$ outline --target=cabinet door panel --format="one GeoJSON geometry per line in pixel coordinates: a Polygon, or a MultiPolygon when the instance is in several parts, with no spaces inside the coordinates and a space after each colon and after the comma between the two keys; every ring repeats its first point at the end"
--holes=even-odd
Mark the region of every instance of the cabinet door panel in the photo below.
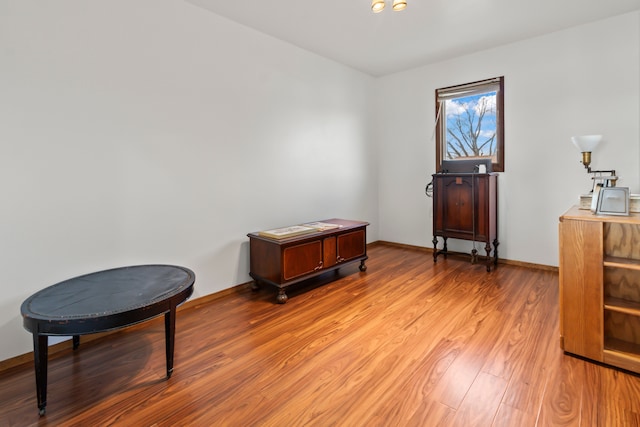
{"type": "Polygon", "coordinates": [[[326,268],[333,266],[337,263],[337,256],[336,237],[332,236],[324,239],[323,242],[324,253],[323,254],[323,267],[326,268]]]}
{"type": "Polygon", "coordinates": [[[559,225],[560,243],[560,278],[561,334],[565,351],[587,357],[599,361],[603,361],[603,300],[602,289],[603,267],[602,259],[603,231],[602,223],[582,221],[564,220],[559,225]]]}
{"type": "Polygon", "coordinates": [[[433,174],[434,187],[433,192],[433,228],[434,236],[480,241],[491,243],[497,239],[497,176],[493,174],[433,174]]]}
{"type": "Polygon", "coordinates": [[[366,239],[364,230],[358,230],[353,232],[342,234],[337,237],[337,250],[338,252],[337,257],[341,262],[347,260],[364,255],[366,247],[366,239]]]}
{"type": "Polygon", "coordinates": [[[446,194],[444,210],[444,216],[446,219],[445,229],[449,231],[468,233],[472,233],[473,229],[473,190],[471,182],[469,178],[464,178],[459,177],[448,179],[445,188],[446,194]]]}
{"type": "Polygon", "coordinates": [[[283,276],[284,280],[288,280],[300,276],[316,271],[322,268],[323,263],[322,252],[322,244],[320,240],[285,248],[283,252],[283,276]]]}

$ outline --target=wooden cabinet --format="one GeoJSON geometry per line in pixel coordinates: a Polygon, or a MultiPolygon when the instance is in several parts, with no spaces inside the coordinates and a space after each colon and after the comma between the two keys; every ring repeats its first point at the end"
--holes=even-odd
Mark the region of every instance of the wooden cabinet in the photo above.
{"type": "Polygon", "coordinates": [[[337,224],[339,228],[307,234],[285,239],[275,239],[263,236],[258,233],[249,233],[250,243],[250,275],[255,281],[256,286],[262,283],[267,283],[277,287],[279,291],[277,301],[284,304],[288,298],[285,291],[286,287],[327,271],[335,270],[350,262],[360,262],[360,270],[365,272],[366,249],[366,222],[337,219],[329,219],[321,222],[337,224]]]}
{"type": "Polygon", "coordinates": [[[627,216],[612,216],[594,215],[588,210],[580,210],[575,206],[560,217],[559,230],[560,327],[561,346],[564,351],[635,372],[640,374],[640,213],[627,216]]]}
{"type": "MultiPolygon", "coordinates": [[[[497,173],[487,173],[483,174],[473,173],[441,173],[433,175],[433,227],[434,263],[440,254],[447,255],[447,238],[453,238],[485,243],[487,272],[491,270],[491,264],[496,265],[498,260],[497,215],[497,173]],[[443,237],[443,248],[438,250],[438,237],[443,237]],[[491,257],[491,250],[493,244],[493,257],[491,257]]],[[[475,248],[471,251],[473,263],[476,259],[477,253],[475,248]]]]}

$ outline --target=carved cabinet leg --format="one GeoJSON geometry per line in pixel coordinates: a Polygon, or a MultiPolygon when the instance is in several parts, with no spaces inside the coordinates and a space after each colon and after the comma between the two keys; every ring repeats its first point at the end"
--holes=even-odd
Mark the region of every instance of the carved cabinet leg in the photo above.
{"type": "Polygon", "coordinates": [[[445,259],[447,259],[448,251],[447,241],[448,237],[443,237],[443,249],[442,251],[444,255],[445,259]]]}
{"type": "Polygon", "coordinates": [[[486,242],[485,248],[486,254],[486,266],[487,272],[490,272],[491,270],[491,266],[492,260],[490,254],[491,256],[491,246],[490,242],[486,242]]]}
{"type": "Polygon", "coordinates": [[[279,291],[279,292],[276,298],[278,303],[281,304],[285,304],[288,299],[288,297],[285,292],[284,288],[280,288],[279,291]]]}
{"type": "Polygon", "coordinates": [[[367,266],[365,264],[365,260],[362,260],[359,266],[359,270],[363,272],[365,272],[367,270],[367,266]]]}

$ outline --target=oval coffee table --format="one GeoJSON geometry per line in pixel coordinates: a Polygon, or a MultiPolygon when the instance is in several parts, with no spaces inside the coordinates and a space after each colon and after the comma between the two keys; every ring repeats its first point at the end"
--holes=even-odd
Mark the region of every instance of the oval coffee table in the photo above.
{"type": "Polygon", "coordinates": [[[34,357],[37,392],[37,402],[40,415],[44,415],[46,406],[48,347],[48,336],[73,336],[73,349],[78,348],[80,335],[109,331],[132,325],[165,314],[165,333],[167,378],[171,377],[173,365],[176,307],[191,296],[195,279],[194,272],[187,268],[169,265],[144,265],[118,268],[93,273],[70,279],[48,287],[34,294],[24,301],[21,307],[24,328],[33,334],[34,357]]]}

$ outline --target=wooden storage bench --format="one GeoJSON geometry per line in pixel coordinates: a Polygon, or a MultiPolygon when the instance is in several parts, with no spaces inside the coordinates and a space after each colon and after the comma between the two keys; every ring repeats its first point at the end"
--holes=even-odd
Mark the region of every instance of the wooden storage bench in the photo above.
{"type": "Polygon", "coordinates": [[[258,232],[248,234],[250,241],[250,276],[254,279],[256,288],[263,282],[275,286],[279,289],[277,299],[278,303],[285,303],[288,298],[285,291],[286,287],[328,271],[335,270],[349,263],[360,262],[360,271],[366,271],[365,261],[368,257],[366,253],[366,228],[369,224],[365,222],[340,219],[322,220],[322,223],[336,224],[339,227],[323,231],[317,231],[288,238],[274,238],[262,235],[258,232]]]}

